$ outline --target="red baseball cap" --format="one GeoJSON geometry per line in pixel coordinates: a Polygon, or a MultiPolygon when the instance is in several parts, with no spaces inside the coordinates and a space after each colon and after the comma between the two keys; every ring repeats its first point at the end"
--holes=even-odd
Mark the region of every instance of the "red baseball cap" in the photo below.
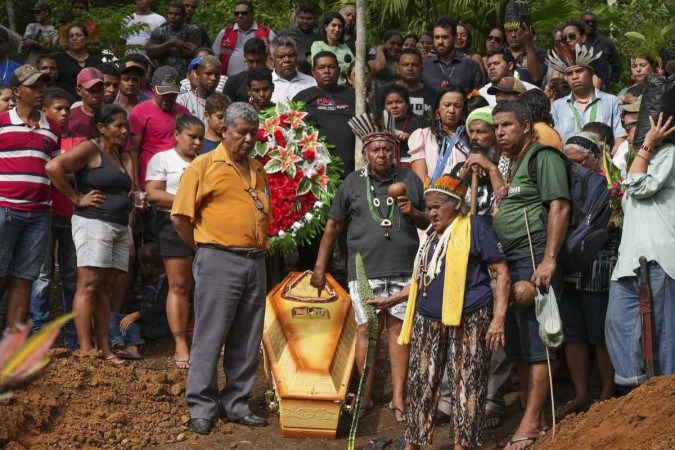
{"type": "Polygon", "coordinates": [[[95,68],[88,67],[83,69],[78,73],[76,82],[78,86],[82,86],[86,89],[89,89],[98,83],[104,83],[102,72],[95,68]]]}

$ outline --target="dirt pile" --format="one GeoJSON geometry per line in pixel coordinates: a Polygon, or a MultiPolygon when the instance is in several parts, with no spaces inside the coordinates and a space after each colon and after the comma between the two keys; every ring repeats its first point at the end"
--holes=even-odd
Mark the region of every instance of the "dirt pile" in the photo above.
{"type": "Polygon", "coordinates": [[[51,351],[52,365],[41,379],[22,389],[16,390],[13,398],[0,401],[0,447],[15,448],[138,448],[191,439],[193,435],[187,431],[188,412],[185,406],[184,391],[186,373],[164,367],[154,369],[150,366],[132,364],[122,367],[116,367],[92,355],[72,353],[66,350],[56,349],[51,351]]]}
{"type": "Polygon", "coordinates": [[[560,423],[554,440],[550,432],[536,448],[554,450],[569,449],[675,449],[675,375],[654,377],[643,385],[623,397],[594,404],[588,412],[568,417],[560,423]]]}

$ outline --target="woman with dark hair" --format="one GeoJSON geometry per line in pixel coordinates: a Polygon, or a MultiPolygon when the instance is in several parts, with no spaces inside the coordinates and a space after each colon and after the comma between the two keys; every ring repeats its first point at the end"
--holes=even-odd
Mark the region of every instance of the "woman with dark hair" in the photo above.
{"type": "Polygon", "coordinates": [[[481,71],[484,80],[487,80],[487,74],[485,65],[481,56],[472,52],[472,34],[469,28],[465,24],[459,23],[456,26],[456,33],[454,43],[454,47],[456,51],[477,62],[481,71]]]}
{"type": "Polygon", "coordinates": [[[396,157],[397,165],[403,160],[409,160],[408,147],[408,140],[412,132],[418,129],[423,128],[424,124],[423,117],[413,114],[410,108],[409,92],[404,87],[394,84],[384,87],[382,96],[383,100],[383,109],[389,112],[393,116],[395,121],[396,135],[399,145],[399,150],[396,157]]]}
{"type": "Polygon", "coordinates": [[[616,95],[620,98],[624,96],[630,87],[639,86],[643,85],[646,78],[656,72],[658,65],[656,60],[651,56],[645,54],[631,60],[631,78],[635,83],[631,86],[625,87],[616,95]]]}
{"type": "Polygon", "coordinates": [[[418,41],[417,48],[421,53],[424,60],[430,57],[435,54],[432,34],[428,32],[424,32],[418,36],[418,41]]]}
{"type": "Polygon", "coordinates": [[[116,105],[105,104],[95,113],[93,121],[97,134],[96,138],[83,141],[67,152],[51,160],[46,166],[46,170],[54,186],[66,196],[75,206],[72,222],[73,241],[76,249],[78,271],[76,292],[73,303],[73,310],[77,312],[75,323],[81,350],[92,351],[92,318],[95,344],[105,359],[115,364],[125,364],[124,360],[113,353],[109,343],[109,323],[112,287],[118,272],[127,272],[129,265],[129,219],[133,206],[129,194],[132,188],[132,182],[121,161],[119,153],[126,143],[128,131],[127,115],[124,109],[116,105]],[[74,174],[76,189],[70,182],[74,174]]]}
{"type": "Polygon", "coordinates": [[[71,95],[74,100],[79,100],[76,90],[77,86],[77,75],[84,67],[96,67],[103,63],[101,55],[90,55],[87,50],[89,32],[84,25],[73,23],[67,29],[67,36],[66,51],[54,53],[52,56],[56,62],[59,75],[55,85],[62,88],[71,95]]]}
{"type": "MultiPolygon", "coordinates": [[[[486,48],[486,53],[501,48],[505,45],[506,39],[506,35],[504,30],[500,27],[493,27],[489,32],[485,42],[486,48]]],[[[488,66],[487,65],[487,56],[482,57],[484,67],[488,66]]]]}
{"type": "Polygon", "coordinates": [[[480,95],[475,95],[467,99],[467,113],[469,114],[475,110],[484,107],[489,106],[489,101],[480,95]]]}
{"type": "Polygon", "coordinates": [[[397,66],[399,58],[401,54],[403,39],[401,33],[395,30],[386,30],[382,36],[382,43],[377,46],[374,60],[369,62],[375,76],[376,82],[380,85],[396,80],[398,76],[397,66]]]}
{"type": "Polygon", "coordinates": [[[435,178],[442,173],[449,173],[456,165],[465,161],[470,153],[464,140],[462,123],[467,111],[467,104],[465,92],[462,88],[454,84],[450,83],[439,89],[433,108],[434,114],[431,126],[417,130],[411,134],[408,143],[412,169],[423,181],[428,177],[435,178]]]}
{"type": "Polygon", "coordinates": [[[335,54],[340,68],[341,75],[339,80],[339,84],[344,84],[348,74],[348,70],[349,66],[355,59],[353,54],[349,47],[344,43],[344,37],[345,21],[341,14],[334,12],[329,12],[324,18],[320,32],[321,40],[313,43],[311,47],[311,55],[312,61],[316,54],[322,51],[329,51],[335,54]]]}
{"type": "Polygon", "coordinates": [[[566,79],[561,77],[557,78],[553,78],[548,81],[543,90],[547,97],[548,97],[551,104],[556,100],[570,95],[571,89],[566,79]]]}
{"type": "MultiPolygon", "coordinates": [[[[560,42],[569,56],[565,59],[574,59],[576,45],[585,46],[587,38],[587,30],[582,22],[575,20],[571,20],[564,25],[562,29],[562,34],[560,42]]],[[[600,59],[590,63],[595,73],[593,77],[593,83],[596,88],[600,88],[604,84],[608,84],[610,70],[608,61],[605,59],[600,59]]],[[[554,71],[553,77],[562,77],[563,74],[554,71]]]]}
{"type": "Polygon", "coordinates": [[[195,252],[178,236],[170,218],[171,210],[182,173],[196,157],[202,146],[205,130],[203,123],[197,117],[190,115],[178,116],[176,121],[175,134],[176,144],[174,148],[155,154],[148,165],[145,188],[149,202],[156,205],[158,210],[156,219],[159,253],[163,260],[167,275],[169,287],[166,304],[166,315],[175,341],[174,364],[180,369],[189,369],[189,352],[186,334],[189,316],[188,300],[193,285],[192,264],[195,252]]]}
{"type": "Polygon", "coordinates": [[[403,42],[402,49],[413,48],[411,49],[417,48],[418,40],[417,36],[411,34],[403,37],[403,42]]]}
{"type": "Polygon", "coordinates": [[[590,122],[583,127],[581,131],[593,133],[596,140],[607,149],[611,150],[614,146],[615,142],[613,132],[611,127],[605,123],[601,122],[590,122]]]}
{"type": "Polygon", "coordinates": [[[533,89],[521,95],[519,101],[524,104],[531,114],[534,128],[538,138],[538,143],[555,148],[561,152],[563,149],[563,143],[561,137],[554,128],[553,118],[551,114],[551,104],[548,98],[544,92],[538,89],[533,89]]]}

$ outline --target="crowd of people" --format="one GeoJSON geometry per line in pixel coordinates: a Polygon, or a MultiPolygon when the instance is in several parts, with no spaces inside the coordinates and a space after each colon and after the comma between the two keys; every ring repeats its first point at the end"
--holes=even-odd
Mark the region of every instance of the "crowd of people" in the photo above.
{"type": "MultiPolygon", "coordinates": [[[[471,27],[441,16],[420,36],[387,30],[369,53],[365,73],[369,113],[356,116],[355,6],[324,14],[311,2],[297,7],[294,27],[276,31],[257,21],[252,1],[236,0],[230,22],[213,38],[193,20],[198,0],[184,0],[169,5],[165,17],[152,10],[152,0],[136,0],[136,12],[125,22],[136,31],[124,38],[131,49],[120,59],[88,51],[89,27],[78,22],[78,15],[89,8],[86,0],[72,0],[72,10],[53,14],[49,4],[34,4],[35,19],[18,41],[6,27],[0,27],[0,64],[6,65],[0,83],[0,290],[5,327],[14,327],[30,318],[35,332],[49,320],[53,297],[50,288],[58,267],[63,311],[77,313],[64,330],[66,348],[98,351],[110,364],[123,365],[141,357],[145,340],[173,336],[173,363],[188,372],[186,397],[192,431],[207,435],[218,418],[249,426],[265,426],[268,420],[252,413],[247,401],[256,375],[268,284],[265,262],[271,188],[261,162],[249,156],[256,141],[260,111],[279,103],[300,102],[341,163],[342,177],[322,235],[300,250],[300,263],[313,270],[311,285],[323,290],[336,258],[343,258],[357,326],[356,366],[362,372],[370,336],[356,281],[355,254],[361,253],[378,311],[378,334],[386,327],[391,380],[389,410],[406,429],[397,446],[411,450],[431,443],[437,425],[451,421],[455,449],[481,446],[482,430],[499,426],[505,415],[504,392],[516,373],[524,412],[521,421],[503,445],[507,450],[520,450],[534,445],[548,427],[543,415],[549,392],[549,366],[563,358],[574,387],[574,398],[556,409],[554,420],[588,409],[595,399],[590,380],[591,366],[597,369],[601,385],[598,400],[608,399],[647,380],[646,356],[653,358],[655,374],[675,374],[675,258],[675,127],[672,108],[639,123],[645,80],[673,73],[672,53],[634,55],[629,67],[633,84],[616,93],[625,66],[611,39],[598,33],[598,17],[588,12],[554,29],[555,51],[543,50],[526,17],[508,8],[503,27],[488,30],[484,55],[474,51],[471,27]],[[622,221],[608,221],[584,244],[594,252],[572,265],[561,264],[570,232],[579,227],[579,178],[604,182],[609,158],[621,174],[622,221]],[[563,350],[549,352],[540,334],[534,296],[554,290],[564,334],[563,350]],[[644,354],[640,283],[646,275],[651,285],[652,356],[644,354]],[[219,392],[216,374],[221,357],[227,382],[219,392]],[[361,140],[366,167],[358,168],[354,146],[361,140]],[[405,187],[393,195],[395,183],[405,187]]],[[[358,417],[374,408],[372,368],[358,417]]]]}

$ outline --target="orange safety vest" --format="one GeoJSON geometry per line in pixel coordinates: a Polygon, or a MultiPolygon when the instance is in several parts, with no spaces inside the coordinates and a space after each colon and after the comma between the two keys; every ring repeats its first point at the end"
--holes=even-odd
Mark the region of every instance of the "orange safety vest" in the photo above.
{"type": "MultiPolygon", "coordinates": [[[[224,31],[220,46],[220,60],[222,65],[221,74],[226,75],[228,66],[233,51],[236,46],[238,38],[238,30],[234,30],[234,25],[227,27],[224,31]]],[[[255,37],[264,40],[267,47],[269,45],[269,37],[271,30],[270,28],[260,24],[257,24],[257,28],[255,32],[255,37]]]]}

